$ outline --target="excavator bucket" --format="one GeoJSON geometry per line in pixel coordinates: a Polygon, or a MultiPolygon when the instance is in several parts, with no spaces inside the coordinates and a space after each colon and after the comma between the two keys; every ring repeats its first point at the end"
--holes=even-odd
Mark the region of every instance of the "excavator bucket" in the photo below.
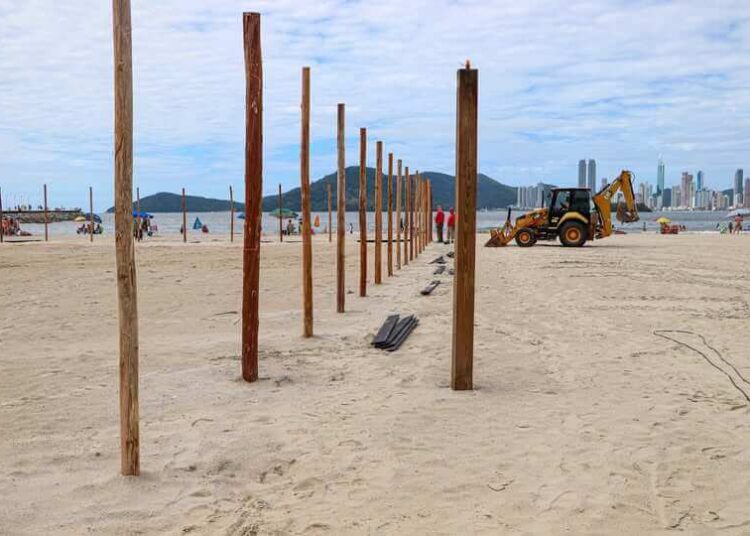
{"type": "Polygon", "coordinates": [[[620,201],[617,206],[616,215],[617,220],[622,223],[630,223],[635,222],[639,220],[639,216],[637,211],[632,211],[628,210],[626,204],[620,201]]]}
{"type": "Polygon", "coordinates": [[[502,228],[490,230],[491,238],[485,243],[485,247],[502,247],[507,245],[514,237],[514,228],[511,222],[511,209],[508,210],[508,216],[502,228]]]}

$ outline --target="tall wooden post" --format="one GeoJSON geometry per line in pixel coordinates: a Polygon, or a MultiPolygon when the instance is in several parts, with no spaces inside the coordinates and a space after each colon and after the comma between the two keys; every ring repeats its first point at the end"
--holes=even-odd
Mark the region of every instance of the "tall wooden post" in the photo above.
{"type": "Polygon", "coordinates": [[[246,87],[245,188],[245,209],[243,259],[242,347],[242,378],[248,382],[255,382],[258,376],[259,285],[260,271],[260,244],[262,209],[263,135],[263,120],[262,91],[263,85],[261,39],[261,17],[259,13],[245,12],[243,16],[243,32],[246,87]]]}
{"type": "Polygon", "coordinates": [[[392,196],[393,168],[393,153],[388,153],[388,168],[387,201],[387,270],[388,276],[393,276],[393,246],[392,242],[393,236],[393,201],[392,196]]]}
{"type": "Polygon", "coordinates": [[[134,240],[132,228],[133,104],[132,81],[132,51],[130,0],[113,0],[114,74],[114,152],[115,236],[118,306],[119,342],[119,382],[121,473],[126,476],[140,474],[139,428],[139,404],[138,359],[139,349],[136,270],[134,240]]]}
{"type": "Polygon", "coordinates": [[[235,211],[234,206],[233,189],[231,185],[229,186],[230,206],[230,242],[233,242],[234,236],[234,217],[235,211]]]}
{"type": "Polygon", "coordinates": [[[428,239],[428,244],[431,244],[433,240],[433,214],[432,195],[431,180],[428,180],[428,222],[429,220],[428,231],[429,236],[428,239]]]}
{"type": "Polygon", "coordinates": [[[45,183],[43,189],[44,213],[44,226],[45,242],[48,241],[49,236],[48,231],[48,209],[47,190],[47,186],[45,183]]]}
{"type": "Polygon", "coordinates": [[[329,182],[327,185],[328,215],[328,233],[329,243],[332,242],[332,192],[331,185],[329,182]]]}
{"type": "Polygon", "coordinates": [[[414,212],[415,182],[418,171],[417,171],[414,176],[410,178],[407,192],[408,200],[408,216],[409,238],[409,261],[413,260],[414,256],[414,212]]]}
{"type": "Polygon", "coordinates": [[[301,186],[302,221],[303,279],[303,296],[304,320],[303,333],[304,337],[313,337],[313,299],[312,276],[312,252],[311,233],[310,180],[309,175],[310,155],[310,67],[302,67],[301,130],[301,147],[300,154],[301,186]]]}
{"type": "Polygon", "coordinates": [[[374,280],[375,284],[382,284],[382,173],[383,145],[382,141],[376,141],[376,161],[375,184],[375,247],[374,260],[375,264],[374,271],[374,280]]]}
{"type": "Polygon", "coordinates": [[[337,275],[336,279],[337,283],[337,312],[342,314],[345,310],[345,239],[346,185],[345,158],[345,104],[339,103],[337,107],[337,250],[336,263],[337,275]]]}
{"type": "Polygon", "coordinates": [[[278,186],[278,208],[279,228],[279,232],[280,242],[283,242],[283,212],[282,214],[283,206],[283,201],[282,186],[280,183],[278,186]]]}
{"type": "Polygon", "coordinates": [[[401,215],[402,193],[402,160],[398,159],[397,164],[396,187],[396,268],[400,270],[401,268],[401,238],[402,234],[401,229],[401,215]]]}
{"type": "Polygon", "coordinates": [[[138,232],[140,235],[141,224],[142,226],[141,214],[140,195],[139,191],[139,187],[137,187],[136,190],[136,196],[137,223],[138,232]]]}
{"type": "Polygon", "coordinates": [[[90,206],[89,221],[90,238],[90,242],[93,242],[94,230],[94,223],[93,200],[93,189],[91,186],[89,189],[90,206]]]}
{"type": "Polygon", "coordinates": [[[185,189],[183,186],[182,191],[182,197],[181,201],[182,207],[182,214],[183,242],[185,243],[187,240],[187,213],[186,198],[185,189]]]}
{"type": "Polygon", "coordinates": [[[408,266],[409,260],[409,244],[411,240],[410,233],[409,218],[410,196],[410,184],[411,180],[408,166],[406,165],[404,177],[405,200],[404,211],[404,223],[403,264],[408,266]]]}
{"type": "Polygon", "coordinates": [[[473,388],[473,370],[475,275],[476,221],[478,117],[478,70],[470,68],[468,61],[466,68],[459,70],[457,76],[456,162],[456,226],[455,249],[455,271],[453,297],[453,321],[451,387],[455,390],[469,390],[473,388]]]}
{"type": "Polygon", "coordinates": [[[421,219],[421,212],[420,208],[421,206],[422,192],[421,185],[422,187],[421,175],[418,174],[415,181],[416,185],[415,208],[415,223],[416,233],[415,256],[418,256],[421,252],[421,234],[422,230],[421,219]]]}
{"type": "Polygon", "coordinates": [[[359,197],[359,215],[360,237],[360,267],[359,294],[362,298],[366,296],[367,266],[367,222],[366,218],[367,202],[366,154],[366,128],[360,128],[360,150],[359,197]]]}

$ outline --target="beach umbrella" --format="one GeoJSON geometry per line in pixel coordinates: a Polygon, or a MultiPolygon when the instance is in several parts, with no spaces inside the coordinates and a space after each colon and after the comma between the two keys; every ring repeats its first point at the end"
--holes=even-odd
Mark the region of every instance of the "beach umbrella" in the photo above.
{"type": "Polygon", "coordinates": [[[196,217],[196,218],[193,225],[193,229],[196,230],[201,230],[203,225],[200,219],[196,217]]]}
{"type": "Polygon", "coordinates": [[[133,211],[133,214],[132,214],[134,218],[138,218],[139,217],[143,219],[151,219],[154,217],[150,213],[133,211]]]}
{"type": "Polygon", "coordinates": [[[87,220],[87,218],[86,217],[81,215],[82,216],[78,216],[72,221],[77,222],[86,222],[87,220]]]}
{"type": "Polygon", "coordinates": [[[671,223],[671,220],[668,218],[662,216],[656,220],[657,223],[662,224],[667,224],[671,223]]]}
{"type": "MultiPolygon", "coordinates": [[[[91,220],[91,213],[86,213],[86,214],[79,216],[78,216],[73,220],[76,222],[87,222],[91,220]]],[[[96,223],[102,223],[101,217],[94,213],[93,217],[93,221],[96,223]]]]}
{"type": "Polygon", "coordinates": [[[268,212],[272,217],[283,218],[297,218],[298,214],[292,210],[286,208],[282,208],[280,212],[278,208],[268,212]]]}

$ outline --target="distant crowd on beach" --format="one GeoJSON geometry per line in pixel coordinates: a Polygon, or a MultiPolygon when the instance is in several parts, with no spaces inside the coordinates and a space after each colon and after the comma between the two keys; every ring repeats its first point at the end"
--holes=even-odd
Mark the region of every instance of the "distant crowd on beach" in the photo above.
{"type": "Polygon", "coordinates": [[[20,227],[20,225],[17,219],[12,217],[3,217],[0,228],[0,232],[1,232],[3,236],[19,236],[23,233],[20,227]]]}

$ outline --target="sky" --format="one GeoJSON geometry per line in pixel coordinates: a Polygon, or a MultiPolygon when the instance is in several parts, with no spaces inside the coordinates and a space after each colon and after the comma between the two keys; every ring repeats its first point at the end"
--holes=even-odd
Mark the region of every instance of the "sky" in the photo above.
{"type": "MultiPolygon", "coordinates": [[[[142,195],[186,188],[189,194],[227,198],[230,183],[241,198],[244,173],[244,77],[242,31],[242,11],[261,12],[264,79],[264,192],[273,193],[281,182],[285,191],[299,185],[300,94],[302,66],[312,67],[311,178],[316,179],[335,170],[336,103],[347,104],[347,165],[358,165],[358,128],[368,128],[368,165],[373,165],[376,139],[413,169],[454,173],[456,72],[468,58],[479,71],[479,171],[509,185],[528,185],[541,181],[562,185],[576,185],[578,159],[595,158],[599,177],[614,177],[623,167],[634,171],[637,181],[655,182],[658,155],[666,162],[667,184],[678,183],[681,172],[704,170],[707,188],[730,188],[735,168],[750,166],[750,1],[560,0],[383,0],[363,2],[352,0],[132,0],[133,17],[135,137],[134,181],[142,195]]],[[[111,1],[0,0],[0,182],[4,204],[41,203],[42,184],[48,184],[51,206],[87,206],[89,186],[93,186],[97,211],[113,205],[112,129],[113,118],[111,1]]]]}

